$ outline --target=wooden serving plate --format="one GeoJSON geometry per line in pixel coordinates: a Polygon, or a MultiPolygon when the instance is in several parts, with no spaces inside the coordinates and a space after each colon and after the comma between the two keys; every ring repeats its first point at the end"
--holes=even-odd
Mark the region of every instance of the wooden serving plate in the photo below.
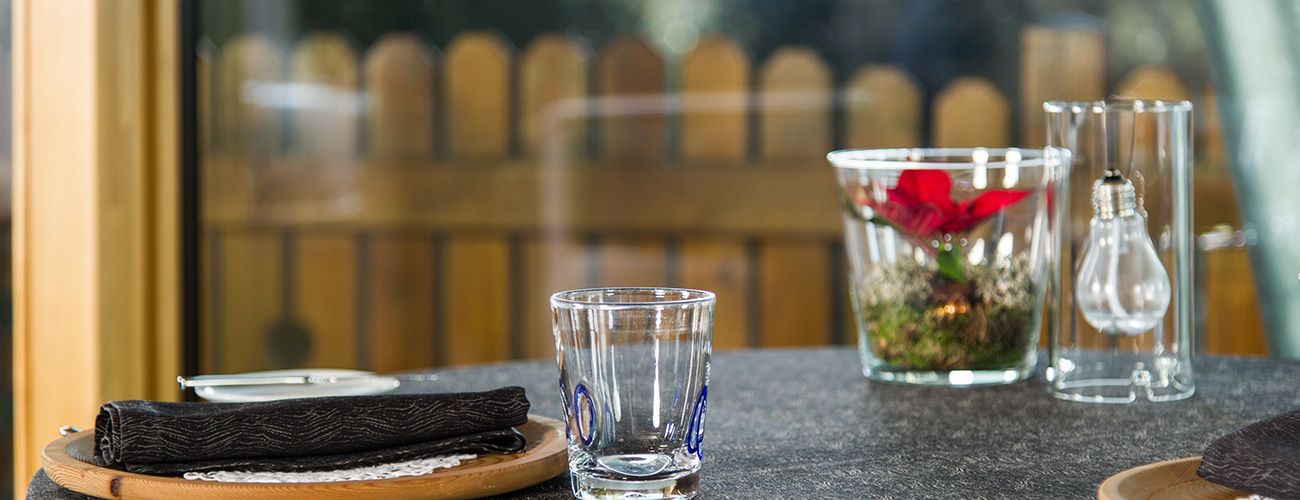
{"type": "Polygon", "coordinates": [[[1101,484],[1098,491],[1098,500],[1232,500],[1250,498],[1250,494],[1213,483],[1200,478],[1196,473],[1202,457],[1197,456],[1146,465],[1127,470],[1110,477],[1101,484]]]}
{"type": "Polygon", "coordinates": [[[202,500],[273,499],[296,500],[319,499],[378,500],[455,500],[480,498],[512,491],[543,482],[567,469],[567,449],[563,422],[531,414],[528,423],[515,428],[526,437],[528,445],[523,452],[511,455],[486,454],[449,469],[441,469],[426,475],[377,480],[309,483],[225,483],[138,474],[100,467],[74,458],[93,454],[94,432],[82,432],[58,439],[45,447],[41,455],[44,470],[50,479],[64,488],[96,497],[129,500],[175,500],[179,498],[202,500]]]}

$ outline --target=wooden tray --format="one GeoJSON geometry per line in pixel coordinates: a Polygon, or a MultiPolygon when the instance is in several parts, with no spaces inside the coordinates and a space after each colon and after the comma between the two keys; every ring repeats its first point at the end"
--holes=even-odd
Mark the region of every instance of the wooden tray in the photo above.
{"type": "Polygon", "coordinates": [[[1229,500],[1249,498],[1250,494],[1206,481],[1195,474],[1202,458],[1197,456],[1151,464],[1130,469],[1110,477],[1101,484],[1098,491],[1098,500],[1229,500]]]}
{"type": "Polygon", "coordinates": [[[138,474],[101,467],[77,460],[72,456],[90,456],[95,433],[87,431],[61,438],[46,446],[41,455],[44,470],[51,480],[67,489],[101,498],[119,498],[125,500],[175,500],[180,498],[202,500],[272,499],[425,500],[452,500],[480,498],[516,490],[543,482],[563,472],[567,466],[567,449],[563,422],[530,414],[528,423],[516,428],[526,437],[528,444],[524,452],[512,455],[482,455],[459,466],[425,475],[378,480],[308,483],[223,483],[138,474]]]}

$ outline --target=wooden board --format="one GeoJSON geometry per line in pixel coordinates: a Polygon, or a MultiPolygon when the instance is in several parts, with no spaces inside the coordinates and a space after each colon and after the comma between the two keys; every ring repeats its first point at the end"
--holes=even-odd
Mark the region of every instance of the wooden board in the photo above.
{"type": "Polygon", "coordinates": [[[1249,494],[1206,481],[1197,476],[1196,471],[1202,458],[1198,456],[1156,463],[1130,469],[1110,477],[1101,484],[1098,490],[1098,500],[1230,500],[1249,497],[1249,494]]]}
{"type": "Polygon", "coordinates": [[[119,498],[125,500],[173,500],[179,497],[194,500],[274,499],[297,500],[305,499],[392,500],[444,500],[481,498],[516,490],[545,481],[563,472],[568,464],[563,422],[531,414],[529,422],[517,428],[528,440],[528,446],[522,453],[511,455],[483,455],[460,466],[425,475],[377,480],[318,483],[222,483],[137,474],[105,468],[73,459],[68,449],[76,446],[93,447],[93,432],[78,433],[57,440],[45,447],[40,456],[46,473],[56,483],[71,490],[102,498],[119,498]]]}

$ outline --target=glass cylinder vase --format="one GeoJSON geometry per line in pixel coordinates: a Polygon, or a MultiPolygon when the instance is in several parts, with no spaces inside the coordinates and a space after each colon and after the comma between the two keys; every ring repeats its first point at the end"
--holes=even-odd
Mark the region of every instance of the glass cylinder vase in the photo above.
{"type": "Polygon", "coordinates": [[[1049,256],[1048,192],[1061,162],[1039,150],[967,148],[939,149],[846,150],[829,153],[828,158],[836,170],[841,191],[851,300],[855,313],[863,374],[873,380],[926,385],[977,385],[1010,383],[1029,377],[1035,366],[1049,256]]]}
{"type": "Polygon", "coordinates": [[[1051,299],[1048,379],[1053,396],[1083,402],[1127,403],[1139,400],[1164,401],[1184,399],[1195,393],[1192,369],[1193,293],[1191,186],[1192,182],[1192,105],[1185,101],[1112,100],[1045,103],[1049,147],[1070,149],[1073,161],[1068,178],[1058,184],[1054,196],[1060,209],[1055,234],[1059,235],[1059,286],[1051,299]]]}

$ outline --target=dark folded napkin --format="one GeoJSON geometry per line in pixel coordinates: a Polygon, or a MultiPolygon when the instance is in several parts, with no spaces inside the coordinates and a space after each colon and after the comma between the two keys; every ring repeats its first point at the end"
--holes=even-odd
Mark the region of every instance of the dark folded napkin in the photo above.
{"type": "Polygon", "coordinates": [[[102,405],[96,421],[95,464],[142,474],[165,475],[222,470],[290,472],[344,469],[457,453],[517,453],[525,447],[525,439],[511,428],[526,422],[529,404],[522,387],[507,387],[486,392],[438,394],[401,394],[307,398],[251,403],[177,403],[135,400],[110,402],[102,405]]]}
{"type": "Polygon", "coordinates": [[[1197,474],[1205,480],[1242,491],[1279,500],[1300,499],[1300,408],[1289,412],[1254,423],[1228,434],[1209,445],[1203,455],[1197,474]]]}

